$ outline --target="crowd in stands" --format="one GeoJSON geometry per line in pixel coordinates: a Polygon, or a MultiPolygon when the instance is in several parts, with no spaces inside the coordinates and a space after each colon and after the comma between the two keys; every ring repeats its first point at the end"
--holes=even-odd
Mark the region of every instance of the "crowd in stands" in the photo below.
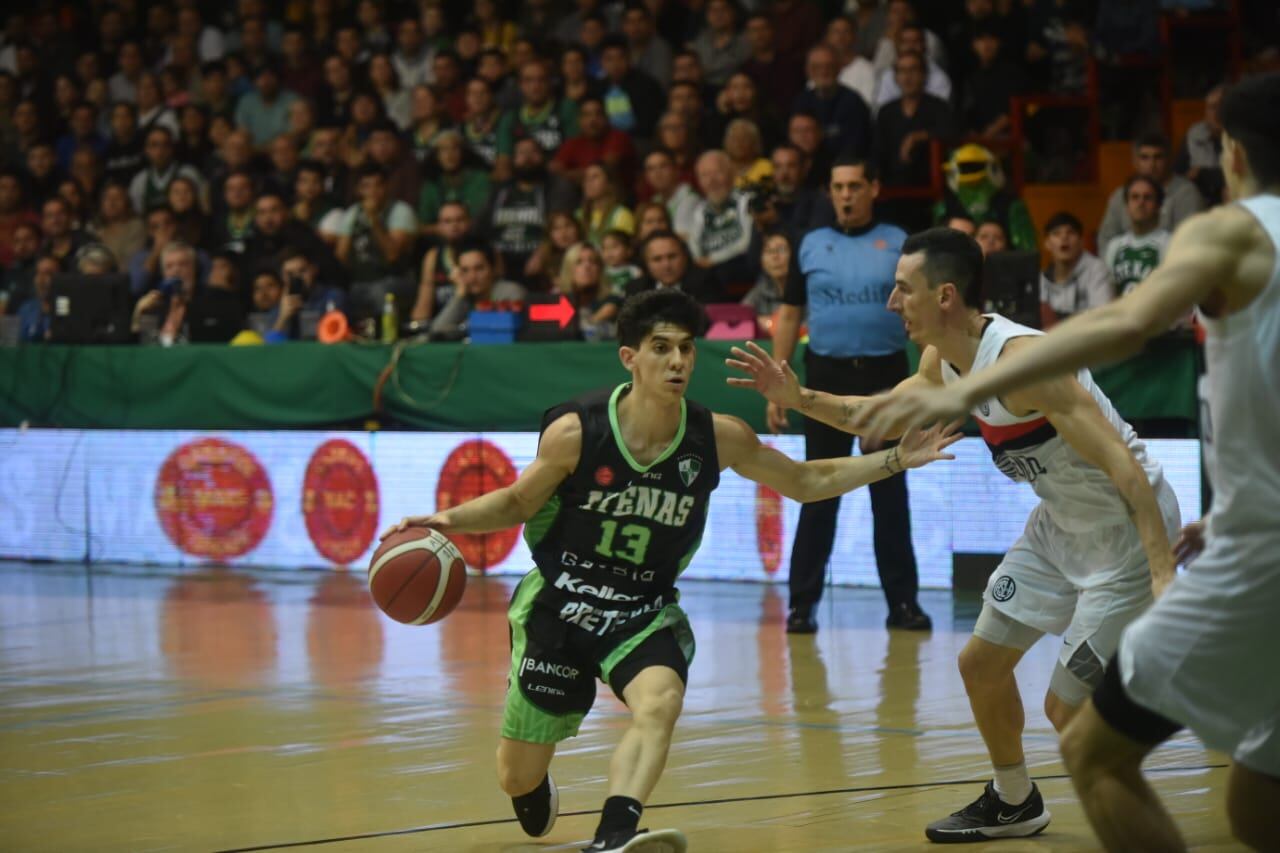
{"type": "MultiPolygon", "coordinates": [[[[1154,21],[1161,11],[1214,8],[1215,0],[950,0],[634,0],[625,4],[595,0],[233,0],[109,0],[99,3],[42,2],[7,10],[0,50],[0,312],[17,317],[21,340],[46,340],[53,315],[52,280],[60,273],[126,273],[133,297],[132,330],[142,342],[186,342],[205,316],[230,317],[227,334],[250,328],[271,341],[314,336],[317,316],[344,311],[354,330],[373,336],[389,309],[398,328],[436,340],[462,340],[473,309],[560,293],[575,307],[572,337],[609,339],[620,300],[645,288],[681,286],[705,303],[745,302],[765,318],[777,307],[798,242],[806,232],[835,221],[824,187],[834,157],[856,153],[884,188],[883,216],[911,228],[943,221],[972,231],[987,251],[1046,250],[1050,260],[1041,282],[1046,324],[1134,287],[1158,262],[1172,227],[1206,205],[1221,203],[1219,88],[1206,92],[1206,115],[1174,148],[1159,135],[1137,135],[1131,178],[1111,196],[1102,222],[1087,224],[1064,212],[1037,226],[1004,179],[1000,162],[1010,134],[1009,98],[1020,93],[1079,94],[1088,62],[1119,41],[1123,28],[1154,21]],[[946,162],[942,196],[890,204],[894,189],[928,186],[938,162],[946,162]]],[[[1241,1],[1260,27],[1275,27],[1274,4],[1241,1]]]]}

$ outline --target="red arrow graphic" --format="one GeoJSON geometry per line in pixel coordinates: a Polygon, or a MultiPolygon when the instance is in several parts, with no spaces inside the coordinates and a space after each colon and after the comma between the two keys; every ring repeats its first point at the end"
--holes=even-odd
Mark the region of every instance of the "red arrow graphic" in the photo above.
{"type": "Polygon", "coordinates": [[[557,304],[535,304],[530,306],[529,311],[530,320],[534,322],[556,321],[561,329],[567,326],[573,317],[575,312],[573,305],[563,295],[557,304]]]}

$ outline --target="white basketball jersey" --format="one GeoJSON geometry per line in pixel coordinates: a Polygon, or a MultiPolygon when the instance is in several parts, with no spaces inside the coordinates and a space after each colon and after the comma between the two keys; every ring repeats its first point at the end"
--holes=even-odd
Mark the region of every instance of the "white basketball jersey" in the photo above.
{"type": "Polygon", "coordinates": [[[1207,374],[1200,380],[1201,428],[1205,463],[1214,493],[1208,524],[1211,537],[1248,538],[1256,543],[1262,538],[1280,539],[1280,401],[1280,196],[1262,195],[1242,201],[1239,205],[1255,217],[1268,234],[1278,257],[1267,286],[1249,306],[1219,320],[1199,314],[1206,329],[1207,374]]]}
{"type": "MultiPolygon", "coordinates": [[[[1106,473],[1085,460],[1061,438],[1046,417],[1039,413],[1016,417],[996,398],[980,403],[971,413],[976,421],[1000,471],[1013,480],[1030,484],[1055,524],[1067,531],[1084,532],[1128,521],[1128,511],[1122,497],[1106,473]]],[[[1159,486],[1164,476],[1158,463],[1148,457],[1145,446],[1130,425],[1121,418],[1105,395],[1093,381],[1089,370],[1080,370],[1076,378],[1097,403],[1105,418],[1112,424],[1144,470],[1153,487],[1159,486]]],[[[995,314],[989,314],[971,372],[977,372],[994,364],[1009,340],[1044,333],[995,314]]],[[[958,371],[943,360],[942,372],[945,385],[960,379],[958,371]]]]}

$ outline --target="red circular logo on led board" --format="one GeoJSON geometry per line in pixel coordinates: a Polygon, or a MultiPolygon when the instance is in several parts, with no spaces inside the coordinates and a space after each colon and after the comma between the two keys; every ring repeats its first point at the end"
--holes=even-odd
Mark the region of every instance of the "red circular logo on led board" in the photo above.
{"type": "Polygon", "coordinates": [[[782,499],[778,492],[762,484],[757,484],[755,507],[757,547],[765,572],[771,575],[777,572],[782,558],[783,534],[782,499]]]}
{"type": "Polygon", "coordinates": [[[273,513],[272,487],[266,471],[249,450],[225,440],[209,438],[192,441],[178,447],[163,462],[156,482],[154,500],[161,526],[170,540],[182,551],[193,556],[223,559],[242,556],[260,544],[270,526],[273,513]]]}
{"type": "MultiPolygon", "coordinates": [[[[436,498],[437,511],[445,510],[515,482],[517,473],[514,465],[502,449],[482,438],[463,442],[451,452],[443,464],[437,485],[436,498]]],[[[484,570],[505,560],[514,547],[519,534],[519,527],[485,534],[449,534],[452,540],[461,552],[468,567],[484,570]]]]}
{"type": "Polygon", "coordinates": [[[344,439],[332,439],[321,444],[312,455],[305,472],[302,496],[302,510],[308,534],[319,553],[337,565],[347,565],[358,559],[371,546],[376,532],[379,514],[379,499],[377,478],[366,456],[352,443],[344,439]]]}

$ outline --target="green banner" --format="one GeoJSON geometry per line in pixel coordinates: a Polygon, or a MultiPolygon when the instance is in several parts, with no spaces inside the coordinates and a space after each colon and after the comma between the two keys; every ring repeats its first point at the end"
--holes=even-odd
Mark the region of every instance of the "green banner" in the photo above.
{"type": "MultiPolygon", "coordinates": [[[[0,425],[135,429],[275,429],[348,425],[375,418],[420,429],[470,431],[523,431],[537,429],[544,409],[592,388],[616,384],[626,378],[615,344],[566,342],[496,346],[431,343],[399,346],[297,343],[274,346],[89,347],[33,346],[0,349],[0,425]]],[[[1186,420],[1189,434],[1197,416],[1195,346],[1184,341],[1159,341],[1136,359],[1094,372],[1098,382],[1127,420],[1186,420]]],[[[756,393],[726,386],[724,362],[732,342],[703,340],[698,343],[698,363],[688,394],[713,410],[735,415],[764,431],[764,402],[756,393]]]]}

